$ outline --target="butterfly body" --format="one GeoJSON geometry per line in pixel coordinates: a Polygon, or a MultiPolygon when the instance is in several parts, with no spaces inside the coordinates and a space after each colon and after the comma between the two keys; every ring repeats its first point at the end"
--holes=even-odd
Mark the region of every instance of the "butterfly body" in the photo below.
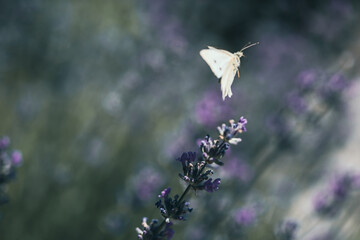
{"type": "Polygon", "coordinates": [[[241,62],[240,60],[244,55],[243,50],[251,46],[258,44],[257,43],[246,46],[238,52],[232,53],[225,50],[219,49],[209,46],[208,45],[208,49],[204,49],[199,52],[201,56],[209,66],[216,77],[220,79],[222,95],[224,101],[226,96],[230,98],[232,95],[231,86],[235,76],[237,72],[239,78],[239,70],[241,62]]]}

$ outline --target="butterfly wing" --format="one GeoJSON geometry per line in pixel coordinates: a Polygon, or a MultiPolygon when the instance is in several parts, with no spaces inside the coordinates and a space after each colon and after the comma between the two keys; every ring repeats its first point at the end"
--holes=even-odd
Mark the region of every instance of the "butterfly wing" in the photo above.
{"type": "Polygon", "coordinates": [[[227,51],[214,48],[209,46],[208,49],[204,49],[199,52],[201,56],[209,66],[214,74],[215,74],[217,78],[221,78],[223,75],[227,67],[233,58],[233,54],[227,51]]]}
{"type": "Polygon", "coordinates": [[[220,82],[221,84],[221,88],[223,101],[224,100],[227,95],[230,99],[232,95],[231,86],[232,84],[237,71],[237,68],[231,60],[228,65],[226,67],[223,75],[220,82]]]}

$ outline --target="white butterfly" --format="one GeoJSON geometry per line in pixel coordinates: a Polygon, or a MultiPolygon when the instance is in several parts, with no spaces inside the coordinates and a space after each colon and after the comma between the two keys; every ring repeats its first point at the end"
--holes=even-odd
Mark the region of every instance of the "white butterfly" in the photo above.
{"type": "Polygon", "coordinates": [[[258,42],[255,43],[246,45],[240,51],[233,53],[227,52],[229,51],[213,48],[215,47],[208,46],[209,49],[204,49],[199,52],[201,56],[210,67],[213,72],[217,78],[221,78],[220,82],[221,84],[222,97],[224,101],[226,96],[230,98],[232,95],[231,86],[237,71],[239,77],[240,77],[239,72],[240,63],[240,58],[244,56],[243,51],[248,48],[260,43],[258,42]]]}

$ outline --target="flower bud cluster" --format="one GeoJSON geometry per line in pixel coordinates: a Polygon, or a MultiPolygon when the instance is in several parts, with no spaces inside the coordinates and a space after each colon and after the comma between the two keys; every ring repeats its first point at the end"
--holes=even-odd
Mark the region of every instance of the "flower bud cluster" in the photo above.
{"type": "Polygon", "coordinates": [[[247,119],[246,119],[243,117],[241,117],[238,122],[233,121],[235,120],[231,120],[229,121],[230,125],[228,127],[226,124],[222,124],[220,128],[219,126],[218,129],[220,135],[219,138],[231,144],[237,145],[236,144],[241,141],[241,138],[235,138],[235,136],[238,133],[246,132],[246,128],[245,126],[247,123],[247,119]]]}
{"type": "Polygon", "coordinates": [[[196,152],[184,152],[181,157],[176,160],[182,163],[183,170],[183,174],[179,173],[180,178],[186,182],[187,184],[191,185],[192,189],[197,190],[205,190],[209,192],[213,192],[213,191],[217,190],[220,183],[220,179],[217,179],[212,182],[210,177],[208,176],[213,174],[213,170],[207,170],[203,172],[206,162],[202,160],[195,162],[196,158],[196,152]]]}
{"type": "Polygon", "coordinates": [[[179,195],[175,195],[173,200],[169,195],[172,189],[168,188],[164,189],[158,197],[160,198],[155,204],[158,209],[159,207],[162,216],[166,219],[185,220],[185,214],[192,211],[192,208],[189,207],[189,202],[185,201],[186,200],[179,199],[179,195]]]}
{"type": "Polygon", "coordinates": [[[224,164],[220,159],[224,156],[226,151],[229,147],[229,144],[224,141],[220,142],[219,140],[214,140],[214,142],[208,134],[201,142],[200,148],[203,157],[206,162],[206,163],[210,164],[214,163],[221,166],[224,164]]]}
{"type": "Polygon", "coordinates": [[[208,135],[202,140],[200,145],[200,149],[202,153],[202,156],[206,163],[210,164],[214,163],[218,165],[222,165],[224,164],[220,159],[224,156],[226,151],[230,146],[230,144],[236,145],[237,143],[241,142],[241,138],[234,137],[239,133],[246,132],[246,128],[247,120],[243,117],[241,117],[238,122],[231,120],[229,121],[230,125],[223,124],[218,127],[219,135],[219,139],[213,141],[209,135],[208,135]]]}
{"type": "Polygon", "coordinates": [[[138,239],[143,240],[167,240],[172,238],[174,234],[174,230],[170,228],[173,224],[170,222],[166,223],[164,230],[158,231],[159,225],[158,221],[157,219],[153,219],[149,225],[147,222],[148,219],[145,216],[142,221],[142,229],[138,228],[136,228],[136,230],[138,234],[138,239]]]}

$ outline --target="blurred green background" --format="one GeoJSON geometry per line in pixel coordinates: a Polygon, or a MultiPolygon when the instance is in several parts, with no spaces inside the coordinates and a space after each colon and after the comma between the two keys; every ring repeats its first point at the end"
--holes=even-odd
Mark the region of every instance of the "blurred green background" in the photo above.
{"type": "MultiPolygon", "coordinates": [[[[326,122],[315,126],[320,134],[297,140],[297,150],[277,143],[265,124],[267,116],[280,111],[286,104],[283,97],[292,89],[296,89],[296,79],[300,71],[308,69],[322,69],[330,74],[339,72],[355,82],[359,75],[357,58],[359,53],[359,3],[355,1],[267,1],[263,0],[249,1],[189,1],[144,0],[73,1],[16,0],[0,2],[0,135],[8,135],[12,141],[12,147],[22,151],[25,163],[18,170],[17,179],[9,185],[8,192],[11,202],[0,207],[0,240],[77,239],[136,239],[135,227],[140,226],[142,216],[159,219],[160,215],[153,205],[159,191],[168,186],[179,192],[183,188],[176,176],[181,169],[173,160],[183,151],[196,151],[196,140],[208,133],[216,136],[216,126],[230,119],[245,116],[249,119],[248,133],[243,136],[243,143],[234,150],[256,170],[260,165],[265,182],[254,182],[249,189],[255,189],[256,194],[265,195],[270,191],[265,183],[284,174],[283,166],[290,179],[296,174],[302,181],[294,191],[298,193],[316,182],[328,162],[321,157],[345,144],[349,129],[346,124],[350,117],[346,117],[346,104],[330,104],[326,122]],[[199,51],[209,45],[235,52],[249,42],[260,41],[260,45],[247,50],[242,61],[241,78],[234,81],[233,88],[234,97],[221,102],[218,82],[199,55],[199,51]],[[252,159],[270,149],[277,148],[270,156],[281,161],[273,165],[272,177],[267,179],[265,168],[271,169],[269,164],[262,165],[261,156],[257,162],[252,159]],[[198,116],[199,104],[207,94],[214,94],[217,103],[208,105],[211,120],[207,121],[198,116]],[[141,197],[137,195],[144,179],[155,183],[148,195],[141,197]],[[288,159],[303,160],[306,155],[310,165],[294,163],[288,159]],[[156,172],[152,179],[149,172],[156,172]]],[[[200,194],[189,221],[175,226],[175,239],[193,239],[188,229],[201,213],[201,201],[208,196],[200,194]]],[[[239,190],[236,181],[228,184],[223,181],[225,191],[211,194],[211,198],[239,190]]],[[[264,224],[251,239],[268,239],[270,228],[264,224]]],[[[228,239],[213,235],[196,239],[228,239]]],[[[308,126],[294,128],[300,136],[308,126]]],[[[297,122],[302,117],[293,117],[297,122]]]]}

